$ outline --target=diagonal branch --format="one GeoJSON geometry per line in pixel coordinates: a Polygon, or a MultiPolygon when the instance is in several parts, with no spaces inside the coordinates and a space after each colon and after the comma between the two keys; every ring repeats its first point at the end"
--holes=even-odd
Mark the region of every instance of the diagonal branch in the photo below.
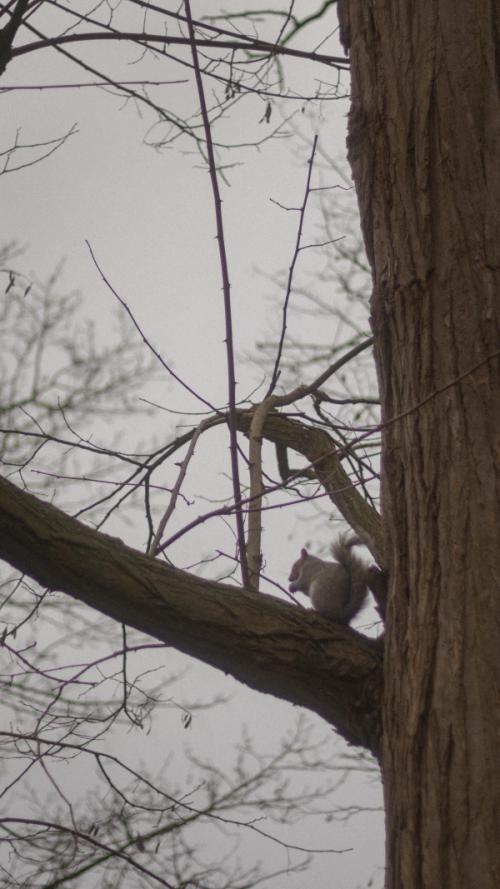
{"type": "MultiPolygon", "coordinates": [[[[261,540],[262,528],[261,521],[262,499],[264,492],[262,481],[262,440],[265,421],[270,412],[280,406],[290,404],[314,392],[332,375],[353,357],[372,345],[373,338],[364,341],[338,360],[325,371],[312,384],[299,386],[290,393],[279,396],[270,394],[255,408],[248,434],[250,442],[249,451],[250,497],[251,507],[249,511],[247,549],[247,555],[249,571],[249,586],[258,592],[261,566],[261,540]]],[[[342,469],[340,455],[336,454],[335,459],[339,469],[345,476],[350,488],[354,495],[360,496],[342,469]]],[[[277,379],[280,356],[279,349],[273,377],[277,379]]],[[[286,310],[284,318],[281,346],[286,325],[286,310]]],[[[366,540],[371,540],[371,535],[361,535],[366,540]]],[[[308,180],[307,192],[310,190],[308,180]]],[[[363,498],[359,499],[364,503],[363,498]]]]}
{"type": "MultiPolygon", "coordinates": [[[[336,443],[326,431],[287,417],[273,410],[265,415],[265,409],[261,406],[265,419],[262,428],[262,435],[268,440],[296,451],[307,459],[327,495],[351,527],[355,530],[381,567],[385,565],[383,528],[379,513],[367,502],[344,469],[341,461],[345,454],[346,447],[336,443]]],[[[248,436],[255,411],[237,411],[238,428],[248,436]]]]}
{"type": "Polygon", "coordinates": [[[313,710],[335,726],[345,739],[378,753],[381,730],[380,707],[382,684],[382,653],[380,644],[314,614],[274,599],[221,583],[211,582],[169,567],[124,545],[115,538],[98,532],[0,478],[0,557],[44,586],[64,592],[120,622],[125,623],[234,676],[248,686],[313,710]]]}
{"type": "Polygon", "coordinates": [[[292,292],[292,285],[296,266],[301,248],[301,240],[305,219],[305,215],[308,201],[311,190],[311,181],[315,154],[318,140],[318,136],[314,135],[313,144],[310,157],[308,161],[308,169],[305,192],[302,204],[298,209],[299,215],[299,221],[296,238],[295,248],[289,268],[286,290],[282,310],[282,326],[273,370],[269,387],[265,397],[269,397],[273,392],[276,386],[280,373],[280,364],[283,350],[287,327],[287,319],[289,303],[292,292]]]}
{"type": "MultiPolygon", "coordinates": [[[[169,35],[130,31],[118,31],[114,32],[100,31],[92,31],[87,33],[65,34],[53,37],[44,37],[39,40],[24,44],[11,51],[9,59],[41,49],[53,47],[57,48],[72,43],[107,41],[127,41],[138,42],[142,44],[157,43],[165,45],[190,46],[190,38],[169,35]]],[[[269,43],[255,38],[251,44],[247,44],[237,39],[227,40],[196,38],[196,45],[203,48],[223,49],[252,51],[279,56],[285,55],[322,63],[330,67],[336,67],[347,70],[349,64],[345,58],[318,53],[311,51],[294,49],[269,43]]]]}

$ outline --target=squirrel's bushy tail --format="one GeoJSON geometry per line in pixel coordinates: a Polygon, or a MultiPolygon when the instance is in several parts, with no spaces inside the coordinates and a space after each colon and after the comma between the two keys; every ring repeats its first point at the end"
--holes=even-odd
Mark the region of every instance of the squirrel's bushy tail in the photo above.
{"type": "Polygon", "coordinates": [[[350,596],[345,606],[347,610],[344,615],[344,620],[348,621],[363,607],[368,593],[367,586],[368,569],[364,562],[352,552],[352,548],[357,545],[362,545],[362,541],[356,536],[348,532],[338,534],[337,540],[332,545],[331,549],[334,559],[348,572],[350,579],[350,596]]]}

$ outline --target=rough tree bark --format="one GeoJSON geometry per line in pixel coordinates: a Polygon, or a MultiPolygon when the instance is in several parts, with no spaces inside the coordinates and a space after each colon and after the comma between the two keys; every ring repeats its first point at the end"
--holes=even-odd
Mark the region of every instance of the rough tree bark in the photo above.
{"type": "Polygon", "coordinates": [[[351,56],[352,84],[349,148],[374,283],[372,310],[383,417],[387,422],[383,443],[383,506],[387,561],[391,579],[386,642],[383,767],[387,815],[387,889],[496,889],[500,884],[500,772],[498,766],[500,730],[500,508],[499,485],[500,453],[500,112],[499,89],[500,4],[491,0],[418,0],[414,2],[340,0],[343,41],[351,56]]]}
{"type": "Polygon", "coordinates": [[[120,540],[94,530],[0,478],[0,556],[45,587],[60,590],[115,619],[163,641],[174,647],[226,672],[248,685],[313,710],[335,726],[345,739],[379,754],[381,733],[382,646],[351,629],[337,625],[315,614],[272,598],[226,584],[211,582],[168,566],[123,544],[120,540]]]}
{"type": "MultiPolygon", "coordinates": [[[[372,310],[383,417],[383,509],[386,563],[391,575],[385,667],[383,765],[388,825],[387,889],[496,889],[500,884],[500,774],[498,770],[500,653],[500,362],[500,201],[499,0],[338,0],[343,39],[350,53],[353,78],[349,146],[374,284],[372,310]]],[[[35,577],[231,672],[250,684],[315,708],[349,737],[378,751],[381,675],[379,651],[351,632],[268,599],[176,573],[42,505],[2,482],[0,555],[35,577]]],[[[325,452],[316,470],[326,486],[333,484],[325,452]]],[[[358,504],[343,503],[356,522],[358,504]]],[[[384,551],[378,532],[377,551],[384,551]]]]}

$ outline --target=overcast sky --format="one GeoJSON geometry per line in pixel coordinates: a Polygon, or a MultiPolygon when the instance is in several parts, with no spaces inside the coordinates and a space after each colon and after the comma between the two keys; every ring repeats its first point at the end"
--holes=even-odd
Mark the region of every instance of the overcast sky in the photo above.
{"type": "MultiPolygon", "coordinates": [[[[1,91],[3,118],[1,150],[6,151],[17,138],[21,145],[47,141],[76,129],[61,147],[42,163],[0,176],[5,238],[27,246],[14,268],[43,280],[64,259],[61,289],[81,288],[85,313],[96,321],[105,338],[112,327],[116,303],[92,262],[86,242],[90,243],[107,278],[131,308],[146,333],[179,375],[216,406],[227,403],[222,294],[209,177],[200,157],[187,138],[159,151],[149,146],[167,132],[150,110],[97,88],[1,91]]],[[[302,202],[312,139],[318,133],[322,149],[334,156],[344,153],[346,101],[318,103],[274,102],[270,122],[261,121],[266,103],[257,96],[235,106],[216,131],[218,139],[240,146],[221,154],[230,166],[221,185],[232,294],[239,398],[248,396],[264,375],[250,360],[257,342],[273,338],[280,319],[280,289],[271,282],[286,270],[292,256],[298,218],[272,201],[294,208],[302,202]],[[281,135],[257,148],[243,145],[261,140],[286,116],[294,114],[281,135]]],[[[198,753],[228,762],[244,723],[269,751],[296,717],[295,708],[248,691],[232,680],[200,665],[194,666],[176,693],[187,701],[221,690],[232,697],[228,708],[198,714],[189,733],[189,742],[198,753]]],[[[308,836],[305,845],[355,848],[335,861],[335,889],[355,889],[376,872],[375,889],[382,884],[383,841],[380,816],[371,814],[339,826],[328,824],[308,836]]],[[[144,76],[173,82],[150,91],[157,101],[186,115],[198,107],[190,69],[164,59],[139,62],[139,54],[115,44],[71,50],[98,67],[130,79],[144,76]]],[[[310,517],[296,509],[271,512],[265,516],[264,549],[267,573],[285,586],[290,563],[310,535],[310,517]]],[[[195,514],[210,507],[222,488],[227,493],[225,435],[219,431],[201,446],[186,483],[186,495],[194,501],[195,514]]],[[[48,49],[15,59],[2,76],[0,87],[89,82],[92,78],[48,49]]],[[[232,537],[222,522],[214,522],[177,546],[172,557],[181,566],[194,562],[193,554],[230,550],[232,537]]],[[[144,394],[175,411],[201,411],[202,406],[163,377],[144,394]]],[[[142,439],[170,440],[177,424],[192,421],[158,411],[143,421],[142,439]]],[[[331,857],[318,856],[308,876],[293,875],[286,883],[288,889],[302,889],[305,884],[331,889],[331,857]]],[[[315,93],[319,79],[334,75],[303,60],[289,67],[294,86],[308,95],[315,93]]],[[[301,315],[291,319],[291,335],[328,340],[330,328],[325,320],[301,315]]],[[[341,801],[379,805],[378,793],[363,775],[345,786],[341,801]]],[[[127,740],[127,755],[154,755],[157,734],[146,739],[139,733],[127,740]]],[[[179,720],[168,722],[162,715],[158,725],[167,725],[169,744],[180,749],[187,741],[179,720]]],[[[141,522],[119,530],[129,544],[143,549],[146,534],[141,522]]],[[[313,199],[304,242],[317,239],[318,214],[313,199]]],[[[192,2],[195,17],[218,8],[218,3],[192,2]]],[[[312,28],[306,44],[313,47],[322,37],[324,25],[312,28]]],[[[316,548],[328,545],[336,525],[324,528],[316,548]]],[[[336,173],[328,181],[318,167],[316,184],[339,184],[336,173]]],[[[339,53],[334,35],[320,51],[339,53]]],[[[286,835],[291,842],[305,841],[298,827],[286,835]]],[[[171,484],[177,470],[173,466],[158,483],[171,484]]],[[[320,733],[329,734],[328,726],[315,719],[320,733]]],[[[272,853],[284,866],[285,852],[272,853]]],[[[186,660],[169,654],[176,666],[186,660]]],[[[305,1],[296,10],[310,10],[305,1]]],[[[338,329],[331,323],[332,339],[338,329]]],[[[308,254],[305,264],[316,261],[308,254]]]]}

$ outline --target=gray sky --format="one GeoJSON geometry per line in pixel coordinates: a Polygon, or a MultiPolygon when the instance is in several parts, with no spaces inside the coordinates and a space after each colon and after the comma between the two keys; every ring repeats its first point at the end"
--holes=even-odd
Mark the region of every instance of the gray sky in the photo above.
{"type": "MultiPolygon", "coordinates": [[[[96,320],[104,338],[112,327],[116,303],[95,269],[85,242],[89,241],[106,276],[133,311],[149,337],[180,376],[217,406],[227,403],[222,296],[209,177],[192,145],[185,139],[160,152],[145,144],[161,137],[164,127],[155,126],[153,113],[95,88],[69,90],[15,91],[0,94],[3,116],[1,151],[10,148],[18,132],[20,143],[32,143],[60,137],[76,123],[78,131],[52,156],[41,163],[0,177],[5,238],[28,246],[14,268],[43,280],[63,258],[65,263],[60,289],[81,288],[85,312],[96,320]]],[[[247,357],[255,353],[255,342],[269,339],[280,319],[279,289],[269,280],[288,268],[295,240],[298,214],[283,210],[269,199],[294,207],[302,201],[306,176],[306,161],[315,132],[329,155],[344,152],[346,101],[303,106],[276,102],[270,123],[260,122],[265,106],[260,98],[251,98],[235,107],[216,131],[219,139],[240,143],[261,140],[285,114],[297,114],[284,128],[289,137],[276,139],[257,148],[237,148],[227,153],[229,185],[221,183],[225,229],[230,270],[239,398],[248,395],[264,375],[247,357]],[[303,139],[293,139],[294,130],[299,129],[303,139]]],[[[296,719],[296,708],[244,689],[231,679],[195,664],[174,694],[188,701],[221,691],[232,696],[226,710],[202,711],[186,734],[177,716],[161,715],[151,736],[129,734],[126,743],[127,757],[154,755],[162,729],[168,733],[169,744],[181,758],[186,739],[199,754],[228,762],[244,723],[269,751],[278,743],[285,726],[296,719]]],[[[332,825],[319,818],[305,841],[301,825],[286,832],[287,841],[303,845],[353,847],[355,851],[335,858],[336,889],[362,887],[383,859],[381,817],[362,815],[344,825],[332,825]]],[[[178,524],[211,507],[213,499],[228,491],[225,432],[211,432],[200,446],[186,482],[185,492],[195,505],[182,513],[178,524]]],[[[307,514],[297,508],[267,512],[264,520],[266,572],[283,584],[300,545],[310,538],[314,509],[307,514]]],[[[46,50],[14,60],[2,78],[2,86],[87,81],[92,78],[46,50]]],[[[191,564],[196,556],[232,550],[232,535],[220,520],[206,525],[176,546],[173,556],[178,565],[191,564]]],[[[175,411],[201,410],[196,401],[162,377],[144,394],[175,411]]],[[[129,65],[122,76],[167,79],[191,78],[189,69],[157,60],[129,65]]],[[[181,113],[198,105],[192,82],[182,85],[165,85],[152,94],[181,113]]],[[[301,889],[305,883],[324,889],[331,885],[331,857],[319,855],[307,876],[293,875],[287,882],[288,889],[301,889]]],[[[190,423],[190,419],[159,412],[144,420],[143,441],[154,435],[162,442],[171,439],[176,423],[190,423]]],[[[373,805],[378,796],[365,776],[352,776],[340,793],[341,802],[373,805]]],[[[87,47],[80,54],[97,66],[120,67],[114,60],[139,58],[123,46],[87,47]]],[[[291,335],[326,341],[325,320],[301,315],[291,318],[291,335]]],[[[291,77],[308,95],[327,71],[303,62],[294,64],[291,77]]],[[[144,547],[145,528],[134,522],[118,531],[131,545],[144,547]]],[[[318,218],[313,199],[304,242],[317,239],[318,218]]],[[[266,845],[258,851],[285,866],[286,853],[266,845]]],[[[193,3],[194,16],[214,10],[219,4],[193,3]]],[[[317,546],[328,544],[336,525],[325,527],[317,546]]],[[[169,466],[157,483],[172,484],[176,470],[169,466]]],[[[324,34],[316,26],[307,45],[313,45],[324,34]]],[[[339,52],[334,39],[321,48],[323,52],[339,52]]],[[[328,734],[328,727],[316,719],[319,733],[328,734]]],[[[104,435],[102,424],[96,424],[96,435],[104,435]]],[[[178,665],[186,659],[168,654],[178,665]]],[[[302,2],[296,9],[306,11],[310,5],[302,2]]],[[[380,872],[373,886],[383,884],[380,872]]],[[[308,253],[305,264],[317,261],[308,253]]],[[[326,184],[339,184],[337,175],[326,184]]]]}

